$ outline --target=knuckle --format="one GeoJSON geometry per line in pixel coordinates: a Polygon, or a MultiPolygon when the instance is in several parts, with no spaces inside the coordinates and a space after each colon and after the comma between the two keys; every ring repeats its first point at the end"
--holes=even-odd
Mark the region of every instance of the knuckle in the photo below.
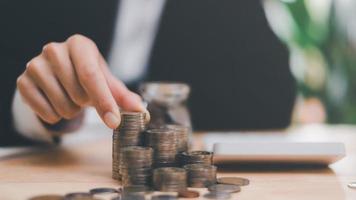
{"type": "Polygon", "coordinates": [[[40,62],[38,57],[33,58],[31,61],[30,60],[27,64],[27,68],[26,71],[31,74],[34,74],[38,72],[40,67],[40,62]]]}
{"type": "Polygon", "coordinates": [[[58,53],[59,43],[51,42],[47,44],[43,47],[43,52],[46,56],[51,57],[57,57],[58,53]]]}
{"type": "Polygon", "coordinates": [[[59,114],[64,118],[67,119],[72,119],[79,111],[80,113],[81,108],[77,106],[73,105],[69,105],[69,103],[63,103],[66,105],[61,106],[61,109],[58,109],[59,114]]]}
{"type": "Polygon", "coordinates": [[[97,76],[97,72],[94,68],[87,66],[83,66],[79,68],[84,70],[82,70],[81,74],[80,72],[80,77],[81,81],[85,82],[94,83],[95,77],[97,76]]]}
{"type": "Polygon", "coordinates": [[[24,79],[23,75],[21,75],[17,78],[16,82],[17,88],[22,88],[27,84],[24,83],[24,79]]]}
{"type": "Polygon", "coordinates": [[[77,43],[86,42],[90,40],[90,39],[83,35],[79,34],[75,34],[73,35],[68,38],[68,42],[73,44],[77,43]]]}
{"type": "Polygon", "coordinates": [[[73,95],[72,99],[74,103],[80,106],[83,106],[88,104],[89,100],[88,96],[84,95],[80,95],[76,94],[74,95],[73,95]]]}

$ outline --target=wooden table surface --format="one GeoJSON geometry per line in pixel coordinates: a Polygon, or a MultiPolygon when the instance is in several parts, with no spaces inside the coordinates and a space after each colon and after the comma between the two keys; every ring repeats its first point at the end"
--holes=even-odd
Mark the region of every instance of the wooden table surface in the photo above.
{"type": "MultiPolygon", "coordinates": [[[[53,148],[6,149],[0,147],[0,200],[23,200],[35,195],[44,194],[64,194],[68,192],[83,191],[97,187],[119,187],[118,183],[111,179],[111,141],[110,130],[100,127],[87,127],[75,134],[68,135],[61,146],[53,148]]],[[[262,199],[285,200],[328,199],[332,200],[347,199],[356,199],[356,190],[348,188],[347,184],[351,181],[356,181],[356,127],[350,126],[334,126],[310,125],[309,126],[297,127],[289,130],[284,133],[258,133],[262,139],[265,135],[280,137],[292,136],[293,140],[304,141],[340,141],[346,143],[347,157],[325,169],[304,169],[266,168],[259,166],[252,169],[241,169],[237,166],[228,170],[223,170],[218,173],[218,177],[227,176],[238,176],[250,179],[250,185],[242,188],[241,192],[233,195],[232,199],[262,199]]],[[[202,139],[195,139],[195,149],[201,148],[202,139]]],[[[207,192],[201,188],[200,193],[207,192]]],[[[195,138],[201,138],[201,135],[195,138]]]]}

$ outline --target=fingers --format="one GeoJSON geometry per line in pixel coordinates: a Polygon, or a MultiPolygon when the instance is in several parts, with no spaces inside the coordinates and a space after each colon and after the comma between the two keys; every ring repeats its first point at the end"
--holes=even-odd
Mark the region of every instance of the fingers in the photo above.
{"type": "Polygon", "coordinates": [[[17,87],[19,92],[24,100],[34,111],[42,120],[48,123],[53,124],[59,121],[61,118],[51,106],[50,104],[40,91],[35,85],[29,77],[25,75],[21,75],[17,80],[17,87]]]}
{"type": "Polygon", "coordinates": [[[51,70],[52,67],[41,54],[40,56],[36,57],[29,62],[27,66],[26,72],[31,78],[34,82],[37,87],[44,93],[49,101],[56,112],[58,114],[62,117],[66,119],[70,119],[76,116],[80,112],[81,108],[72,101],[68,96],[56,78],[51,70]]]}
{"type": "Polygon", "coordinates": [[[89,98],[77,79],[77,76],[69,56],[67,45],[63,43],[56,43],[52,42],[44,46],[43,53],[51,64],[52,65],[52,69],[57,78],[73,102],[78,105],[82,107],[89,104],[89,98]]]}
{"type": "Polygon", "coordinates": [[[71,60],[72,60],[78,79],[81,85],[84,89],[88,95],[93,105],[107,126],[114,129],[119,125],[120,121],[120,115],[118,106],[112,94],[102,71],[99,64],[99,57],[100,53],[93,42],[87,38],[79,35],[75,35],[68,39],[68,46],[71,60]]]}
{"type": "Polygon", "coordinates": [[[100,67],[102,68],[104,75],[106,79],[111,92],[114,98],[123,110],[135,111],[139,111],[140,112],[145,111],[145,107],[143,106],[141,97],[127,89],[123,82],[122,82],[112,75],[110,71],[108,69],[107,65],[105,61],[101,56],[100,58],[100,67]]]}
{"type": "Polygon", "coordinates": [[[100,65],[102,69],[107,81],[111,92],[114,98],[123,110],[133,111],[144,112],[146,113],[146,122],[150,122],[150,115],[148,111],[143,105],[143,103],[141,97],[135,93],[131,92],[124,84],[124,83],[113,76],[111,72],[110,72],[104,59],[101,55],[100,57],[100,65]]]}

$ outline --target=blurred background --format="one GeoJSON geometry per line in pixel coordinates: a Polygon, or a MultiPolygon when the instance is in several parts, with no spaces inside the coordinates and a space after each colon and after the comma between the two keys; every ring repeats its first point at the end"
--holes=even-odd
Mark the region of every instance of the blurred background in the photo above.
{"type": "Polygon", "coordinates": [[[335,123],[356,123],[356,9],[356,1],[352,0],[264,0],[263,2],[267,18],[273,30],[284,43],[288,46],[290,53],[290,62],[291,70],[298,84],[298,98],[293,117],[293,122],[310,123],[320,122],[335,123]]]}

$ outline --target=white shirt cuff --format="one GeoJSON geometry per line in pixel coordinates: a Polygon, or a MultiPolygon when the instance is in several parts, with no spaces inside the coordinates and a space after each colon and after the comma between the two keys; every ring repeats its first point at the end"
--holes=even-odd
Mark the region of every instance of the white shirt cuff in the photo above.
{"type": "Polygon", "coordinates": [[[53,143],[53,138],[51,132],[45,128],[36,115],[32,110],[23,100],[17,89],[15,93],[12,106],[12,112],[14,127],[17,132],[26,137],[31,139],[48,143],[53,143]]]}

